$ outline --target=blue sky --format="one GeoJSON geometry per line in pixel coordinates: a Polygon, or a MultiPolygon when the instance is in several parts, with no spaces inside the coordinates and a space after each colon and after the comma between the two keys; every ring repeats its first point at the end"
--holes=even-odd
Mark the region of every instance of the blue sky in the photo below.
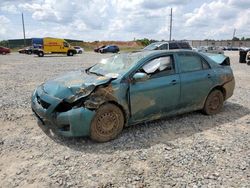
{"type": "Polygon", "coordinates": [[[231,39],[235,27],[237,37],[250,37],[250,0],[144,0],[0,0],[0,40],[23,37],[22,28],[21,15],[22,11],[24,14],[27,38],[38,37],[54,37],[78,39],[86,41],[105,40],[132,40],[135,38],[148,38],[161,40],[163,39],[167,40],[169,36],[169,20],[170,8],[173,7],[173,38],[177,40],[186,39],[231,39]]]}

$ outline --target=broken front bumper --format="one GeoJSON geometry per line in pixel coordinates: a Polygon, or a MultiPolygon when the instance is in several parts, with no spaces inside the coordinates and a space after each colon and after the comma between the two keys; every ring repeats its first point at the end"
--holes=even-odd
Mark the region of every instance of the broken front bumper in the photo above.
{"type": "Polygon", "coordinates": [[[40,86],[33,94],[32,97],[31,106],[34,113],[44,128],[51,128],[57,133],[61,135],[69,137],[76,136],[88,136],[90,132],[90,127],[91,121],[95,113],[95,112],[82,107],[73,108],[65,112],[56,112],[56,108],[63,100],[45,94],[40,86]]]}

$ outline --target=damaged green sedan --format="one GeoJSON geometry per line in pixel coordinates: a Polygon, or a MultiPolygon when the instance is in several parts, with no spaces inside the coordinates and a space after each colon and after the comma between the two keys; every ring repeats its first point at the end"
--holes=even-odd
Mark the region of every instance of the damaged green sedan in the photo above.
{"type": "Polygon", "coordinates": [[[117,137],[124,127],[130,125],[174,115],[197,110],[202,110],[205,114],[212,115],[217,113],[221,110],[224,101],[233,95],[235,84],[233,73],[230,67],[230,62],[229,58],[223,55],[209,55],[196,52],[183,50],[175,50],[173,51],[147,51],[132,53],[127,53],[115,55],[107,59],[103,59],[97,64],[87,69],[69,73],[40,85],[33,93],[31,106],[34,113],[43,126],[51,128],[60,135],[69,136],[88,136],[95,141],[102,142],[108,141],[117,137]]]}

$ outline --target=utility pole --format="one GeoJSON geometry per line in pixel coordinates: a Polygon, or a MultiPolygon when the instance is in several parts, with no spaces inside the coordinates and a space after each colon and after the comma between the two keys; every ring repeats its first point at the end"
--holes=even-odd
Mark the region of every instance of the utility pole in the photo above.
{"type": "Polygon", "coordinates": [[[24,42],[24,46],[26,46],[26,41],[25,32],[25,28],[24,21],[23,12],[22,15],[22,20],[23,30],[24,42]]]}
{"type": "Polygon", "coordinates": [[[236,30],[234,27],[232,42],[231,45],[232,48],[234,45],[234,41],[236,30]]]}
{"type": "Polygon", "coordinates": [[[233,36],[233,40],[234,38],[236,33],[236,29],[234,29],[233,36]]]}
{"type": "Polygon", "coordinates": [[[171,41],[172,33],[172,9],[171,7],[170,18],[170,30],[169,41],[171,41]]]}

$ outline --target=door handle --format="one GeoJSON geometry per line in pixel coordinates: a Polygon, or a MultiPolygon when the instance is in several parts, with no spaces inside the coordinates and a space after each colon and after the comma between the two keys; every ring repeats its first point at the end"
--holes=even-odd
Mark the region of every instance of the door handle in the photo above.
{"type": "Polygon", "coordinates": [[[172,85],[176,85],[177,83],[177,81],[176,80],[172,80],[171,83],[172,85]]]}
{"type": "Polygon", "coordinates": [[[207,74],[207,77],[210,78],[211,78],[211,74],[207,74]]]}

